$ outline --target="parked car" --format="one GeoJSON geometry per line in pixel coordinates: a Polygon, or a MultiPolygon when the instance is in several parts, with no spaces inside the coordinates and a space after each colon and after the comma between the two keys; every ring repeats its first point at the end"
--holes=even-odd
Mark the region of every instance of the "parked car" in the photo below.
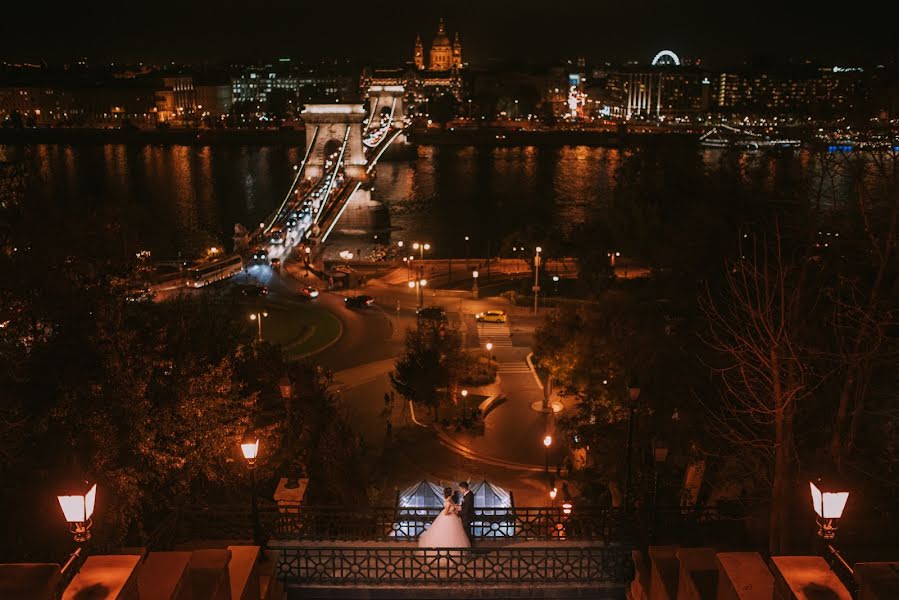
{"type": "Polygon", "coordinates": [[[313,299],[319,297],[319,290],[312,286],[305,286],[300,289],[300,295],[306,298],[313,299]]]}
{"type": "Polygon", "coordinates": [[[475,317],[477,321],[481,322],[504,323],[507,321],[507,316],[505,311],[499,310],[489,310],[482,313],[478,313],[475,317]]]}
{"type": "Polygon", "coordinates": [[[374,298],[370,296],[366,295],[357,295],[353,296],[349,296],[345,298],[345,306],[348,308],[362,308],[366,307],[370,305],[374,302],[374,298]]]}
{"type": "Polygon", "coordinates": [[[418,319],[423,319],[437,321],[443,323],[447,322],[447,317],[446,312],[443,308],[435,306],[421,308],[417,312],[418,319]]]}

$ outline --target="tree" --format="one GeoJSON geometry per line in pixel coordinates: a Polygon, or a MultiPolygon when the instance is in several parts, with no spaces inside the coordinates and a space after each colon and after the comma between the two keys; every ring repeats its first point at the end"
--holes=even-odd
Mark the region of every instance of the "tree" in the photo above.
{"type": "Polygon", "coordinates": [[[439,419],[439,406],[458,382],[462,374],[461,368],[465,360],[458,331],[437,320],[421,319],[417,326],[407,331],[405,351],[395,364],[395,371],[390,374],[391,383],[396,391],[407,400],[420,403],[431,408],[435,420],[439,419]]]}
{"type": "Polygon", "coordinates": [[[754,247],[744,249],[747,258],[730,263],[723,294],[716,299],[708,292],[702,306],[710,328],[705,340],[722,361],[713,368],[721,378],[722,392],[717,406],[711,408],[712,426],[725,441],[741,450],[741,455],[758,467],[770,485],[769,522],[769,553],[775,554],[788,552],[791,527],[790,514],[796,470],[795,418],[802,403],[810,399],[822,378],[811,368],[809,354],[803,343],[802,331],[808,299],[803,296],[808,261],[791,262],[784,257],[779,230],[768,245],[765,237],[754,247]]]}
{"type": "Polygon", "coordinates": [[[456,98],[451,94],[445,93],[432,99],[428,103],[428,110],[429,118],[443,127],[446,123],[455,118],[458,112],[458,104],[456,98]]]}

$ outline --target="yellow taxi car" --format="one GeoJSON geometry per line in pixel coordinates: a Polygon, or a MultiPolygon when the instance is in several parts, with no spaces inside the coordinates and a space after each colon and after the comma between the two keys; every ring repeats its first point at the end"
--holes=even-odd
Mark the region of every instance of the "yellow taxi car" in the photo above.
{"type": "Polygon", "coordinates": [[[475,317],[477,321],[482,322],[501,323],[505,323],[507,319],[506,312],[499,310],[490,310],[485,312],[476,314],[475,317]]]}

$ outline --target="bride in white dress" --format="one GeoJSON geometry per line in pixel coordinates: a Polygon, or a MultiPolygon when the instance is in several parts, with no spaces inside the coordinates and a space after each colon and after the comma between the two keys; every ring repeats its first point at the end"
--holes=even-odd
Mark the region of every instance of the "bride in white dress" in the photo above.
{"type": "Polygon", "coordinates": [[[426,548],[466,548],[471,546],[459,515],[460,508],[452,501],[453,491],[448,486],[444,491],[444,507],[427,530],[419,536],[419,547],[426,548]]]}

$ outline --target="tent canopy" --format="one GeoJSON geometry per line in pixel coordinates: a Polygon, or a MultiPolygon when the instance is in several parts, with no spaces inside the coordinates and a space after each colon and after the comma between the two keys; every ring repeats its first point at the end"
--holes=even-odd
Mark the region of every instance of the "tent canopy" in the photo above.
{"type": "MultiPolygon", "coordinates": [[[[443,486],[427,480],[423,480],[401,491],[398,500],[400,508],[438,508],[443,506],[443,486]]],[[[483,479],[483,481],[470,483],[473,495],[475,508],[512,508],[512,495],[504,489],[483,479]]],[[[458,486],[452,485],[453,489],[455,490],[458,486]]]]}

